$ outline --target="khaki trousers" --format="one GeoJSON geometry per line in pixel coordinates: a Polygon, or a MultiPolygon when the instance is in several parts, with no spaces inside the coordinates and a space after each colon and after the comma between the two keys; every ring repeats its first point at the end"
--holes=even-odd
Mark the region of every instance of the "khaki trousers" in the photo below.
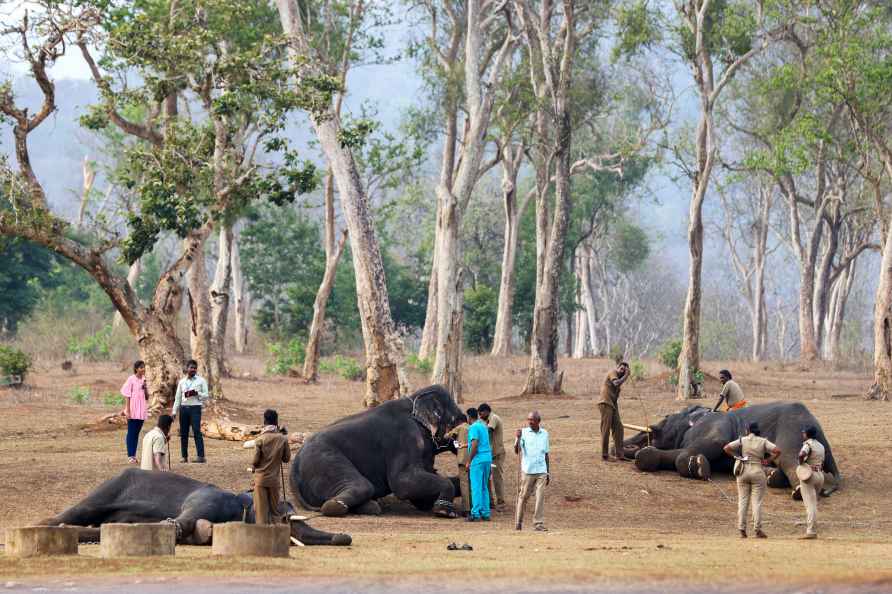
{"type": "Polygon", "coordinates": [[[515,523],[519,526],[523,521],[525,503],[535,490],[534,526],[544,526],[544,493],[546,485],[547,473],[529,474],[522,473],[521,478],[520,491],[516,506],[515,523]]]}
{"type": "Polygon", "coordinates": [[[601,422],[600,427],[602,447],[602,457],[607,457],[609,452],[610,433],[612,432],[614,441],[615,453],[617,457],[622,458],[624,454],[623,442],[624,432],[622,423],[618,409],[606,403],[598,403],[601,416],[601,422]]]}
{"type": "Polygon", "coordinates": [[[505,505],[503,476],[506,455],[503,453],[498,455],[493,455],[493,464],[490,483],[490,499],[493,505],[505,505]]]}
{"type": "Polygon", "coordinates": [[[808,481],[800,482],[800,490],[807,515],[807,525],[806,534],[817,534],[816,529],[817,508],[818,498],[820,492],[823,486],[825,478],[823,472],[816,471],[808,481]]]}
{"type": "Polygon", "coordinates": [[[458,474],[460,486],[461,506],[460,512],[469,513],[471,509],[471,504],[470,485],[468,469],[467,465],[461,464],[458,467],[458,474]]]}
{"type": "Polygon", "coordinates": [[[280,488],[278,485],[270,486],[255,486],[253,494],[255,518],[255,524],[272,524],[281,522],[281,518],[278,514],[278,504],[280,493],[280,488]]]}
{"type": "Polygon", "coordinates": [[[742,474],[737,477],[738,507],[737,526],[739,530],[746,530],[746,523],[749,509],[752,501],[752,511],[753,527],[756,532],[762,529],[762,505],[765,493],[767,482],[766,476],[760,465],[746,463],[742,474]]]}

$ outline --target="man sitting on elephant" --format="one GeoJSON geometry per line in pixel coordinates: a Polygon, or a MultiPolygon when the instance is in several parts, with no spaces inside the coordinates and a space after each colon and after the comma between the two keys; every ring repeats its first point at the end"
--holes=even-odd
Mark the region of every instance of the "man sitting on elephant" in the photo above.
{"type": "Polygon", "coordinates": [[[725,412],[742,408],[747,405],[743,392],[738,383],[732,379],[731,371],[722,368],[719,373],[719,379],[723,386],[716,404],[712,410],[717,411],[724,401],[725,407],[725,412]]]}
{"type": "Polygon", "coordinates": [[[455,492],[453,481],[437,474],[434,469],[435,455],[448,448],[454,450],[446,436],[449,431],[467,419],[443,386],[431,386],[416,392],[410,396],[386,402],[379,406],[339,420],[311,436],[291,464],[290,478],[291,490],[306,509],[320,510],[327,516],[341,516],[350,512],[376,514],[382,512],[376,500],[391,493],[410,502],[419,509],[431,510],[440,517],[458,518],[453,506],[455,492]]]}
{"type": "Polygon", "coordinates": [[[731,472],[730,459],[724,455],[723,446],[744,434],[748,425],[755,422],[762,428],[763,436],[776,445],[783,452],[777,461],[777,468],[769,477],[767,486],[778,488],[796,486],[794,497],[799,498],[798,479],[796,475],[797,455],[802,443],[800,432],[802,426],[815,426],[816,438],[826,449],[822,465],[828,479],[823,492],[827,496],[839,486],[840,475],[828,441],[817,420],[803,403],[796,402],[773,402],[749,406],[720,414],[701,406],[690,406],[677,413],[666,416],[663,420],[624,442],[624,456],[635,459],[637,468],[647,471],[675,469],[681,476],[709,480],[713,470],[731,472]]]}

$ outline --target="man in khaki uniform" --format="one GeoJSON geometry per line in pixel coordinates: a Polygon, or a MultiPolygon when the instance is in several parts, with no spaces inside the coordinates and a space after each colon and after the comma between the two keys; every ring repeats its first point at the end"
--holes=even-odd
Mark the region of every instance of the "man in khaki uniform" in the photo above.
{"type": "Polygon", "coordinates": [[[613,433],[616,461],[623,461],[623,427],[619,412],[618,403],[622,384],[627,380],[630,374],[630,369],[628,363],[620,362],[615,370],[609,372],[602,386],[598,406],[601,417],[602,460],[608,461],[610,434],[613,433]]]}
{"type": "Polygon", "coordinates": [[[256,524],[269,524],[280,523],[283,519],[279,511],[280,487],[282,480],[282,464],[290,461],[290,450],[286,436],[281,433],[278,426],[278,416],[275,410],[269,409],[264,412],[263,420],[264,424],[261,433],[254,441],[254,455],[250,471],[254,473],[254,508],[256,524]]]}
{"type": "Polygon", "coordinates": [[[460,514],[465,517],[470,513],[471,507],[471,501],[469,475],[469,470],[467,465],[468,451],[468,432],[470,427],[468,423],[463,423],[446,434],[449,438],[454,440],[457,453],[458,474],[460,487],[461,503],[460,514]]]}
{"type": "Polygon", "coordinates": [[[817,439],[817,429],[813,426],[809,426],[802,432],[803,444],[798,456],[800,464],[807,466],[811,471],[811,476],[806,480],[800,480],[800,490],[807,514],[807,523],[806,534],[799,538],[806,539],[817,539],[816,525],[818,496],[823,486],[825,478],[822,470],[825,457],[825,448],[817,439]]]}
{"type": "Polygon", "coordinates": [[[487,424],[489,432],[493,458],[490,489],[491,500],[498,511],[503,511],[505,507],[503,476],[506,454],[503,441],[503,424],[499,416],[492,412],[490,405],[483,403],[478,408],[479,417],[487,424]]]}
{"type": "Polygon", "coordinates": [[[719,371],[719,379],[723,386],[718,400],[712,411],[717,411],[724,401],[725,407],[725,412],[742,408],[747,405],[743,392],[738,383],[732,379],[732,376],[729,370],[724,369],[719,371]]]}
{"type": "Polygon", "coordinates": [[[735,469],[738,493],[738,528],[741,538],[747,538],[746,523],[750,502],[752,497],[752,513],[754,533],[757,538],[768,538],[762,530],[762,507],[767,481],[763,467],[771,464],[781,453],[774,443],[760,436],[760,429],[757,422],[749,423],[747,435],[725,445],[723,449],[728,456],[740,455],[738,462],[742,466],[738,475],[736,464],[735,469]]]}

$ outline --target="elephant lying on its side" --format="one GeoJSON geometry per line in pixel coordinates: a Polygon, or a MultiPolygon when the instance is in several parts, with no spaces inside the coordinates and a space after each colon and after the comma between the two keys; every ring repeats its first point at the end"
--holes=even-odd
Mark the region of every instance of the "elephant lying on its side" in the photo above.
{"type": "Polygon", "coordinates": [[[823,467],[825,474],[825,486],[821,494],[828,495],[839,487],[841,479],[830,445],[819,423],[806,406],[798,402],[774,402],[749,406],[725,413],[714,412],[701,406],[690,406],[650,426],[651,434],[642,432],[624,441],[624,457],[635,459],[636,466],[643,471],[676,470],[681,476],[708,480],[713,471],[730,472],[733,460],[722,451],[724,445],[746,434],[749,423],[758,421],[762,436],[776,444],[782,453],[769,477],[769,486],[779,488],[797,486],[793,496],[798,496],[798,481],[795,471],[798,461],[797,456],[802,444],[801,432],[805,426],[814,426],[818,433],[817,438],[825,447],[826,455],[823,467]]]}
{"type": "MultiPolygon", "coordinates": [[[[58,515],[39,522],[38,525],[65,525],[86,527],[81,532],[81,541],[99,541],[99,525],[106,523],[146,523],[172,521],[176,524],[178,544],[206,545],[211,543],[213,524],[237,521],[254,522],[253,499],[250,492],[237,495],[223,490],[213,485],[169,472],[148,471],[130,468],[102,484],[78,503],[58,515]]],[[[291,536],[305,545],[350,545],[352,540],[349,535],[328,533],[314,529],[301,520],[290,519],[291,536]]],[[[294,513],[291,504],[286,504],[288,514],[294,513]]]]}

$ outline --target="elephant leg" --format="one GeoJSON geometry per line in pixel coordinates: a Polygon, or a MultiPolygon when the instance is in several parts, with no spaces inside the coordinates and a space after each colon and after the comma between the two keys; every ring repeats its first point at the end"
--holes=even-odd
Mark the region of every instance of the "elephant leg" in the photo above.
{"type": "Polygon", "coordinates": [[[360,510],[371,510],[366,504],[370,502],[375,492],[372,483],[351,466],[349,471],[344,474],[339,481],[340,487],[336,493],[325,501],[321,507],[323,515],[336,517],[345,516],[350,510],[359,513],[368,513],[360,510]]]}
{"type": "Polygon", "coordinates": [[[437,474],[417,468],[409,468],[391,479],[391,487],[394,494],[401,499],[420,502],[433,499],[434,503],[432,507],[434,514],[442,517],[453,518],[458,517],[455,511],[453,502],[455,494],[452,481],[437,474]]]}
{"type": "Polygon", "coordinates": [[[349,546],[352,542],[351,536],[346,534],[338,534],[321,531],[310,527],[306,522],[299,520],[291,520],[290,524],[291,528],[291,537],[304,545],[313,546],[317,545],[322,546],[326,545],[333,546],[349,546]]]}
{"type": "Polygon", "coordinates": [[[380,506],[377,501],[373,499],[369,499],[369,500],[362,504],[350,510],[354,513],[364,515],[382,515],[382,510],[380,506]]]}

